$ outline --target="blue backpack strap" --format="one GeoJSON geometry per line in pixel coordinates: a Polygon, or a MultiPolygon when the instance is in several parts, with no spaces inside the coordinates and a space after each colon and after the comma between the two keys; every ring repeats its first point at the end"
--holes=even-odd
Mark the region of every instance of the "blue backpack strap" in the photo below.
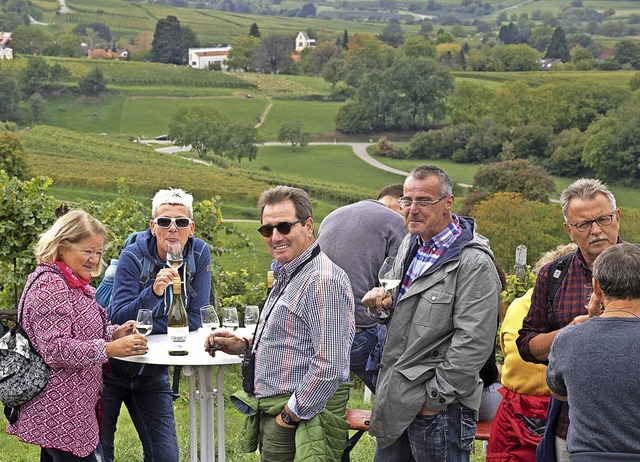
{"type": "Polygon", "coordinates": [[[154,262],[145,257],[143,257],[142,265],[142,269],[140,277],[140,286],[143,288],[150,278],[155,268],[154,262]]]}

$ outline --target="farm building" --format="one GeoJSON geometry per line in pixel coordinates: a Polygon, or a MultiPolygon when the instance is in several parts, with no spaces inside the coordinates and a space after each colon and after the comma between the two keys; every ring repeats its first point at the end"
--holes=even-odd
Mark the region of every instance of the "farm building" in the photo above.
{"type": "Polygon", "coordinates": [[[306,32],[299,32],[296,38],[295,45],[295,52],[299,52],[303,50],[308,47],[312,47],[316,46],[316,40],[310,38],[306,32]]]}
{"type": "Polygon", "coordinates": [[[225,71],[227,70],[226,62],[231,48],[230,46],[217,46],[219,47],[203,48],[190,48],[188,52],[189,58],[189,65],[194,68],[201,69],[215,68],[225,71]]]}
{"type": "Polygon", "coordinates": [[[9,60],[13,59],[13,55],[12,50],[8,45],[11,39],[12,33],[10,32],[4,32],[0,31],[0,59],[5,59],[9,60]]]}

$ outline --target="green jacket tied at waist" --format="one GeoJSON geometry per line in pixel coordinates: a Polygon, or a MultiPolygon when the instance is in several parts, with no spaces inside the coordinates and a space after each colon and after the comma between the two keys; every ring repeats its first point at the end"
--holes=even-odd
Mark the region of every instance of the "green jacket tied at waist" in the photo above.
{"type": "MultiPolygon", "coordinates": [[[[309,420],[302,420],[297,428],[295,437],[296,451],[295,462],[316,462],[339,461],[343,452],[348,435],[349,424],[346,419],[346,405],[349,398],[349,390],[352,386],[352,382],[343,382],[335,393],[329,400],[324,410],[309,420]]],[[[238,409],[247,415],[244,426],[243,437],[240,442],[241,451],[248,453],[258,450],[259,434],[259,411],[274,416],[280,413],[289,399],[291,395],[281,395],[259,399],[240,389],[231,396],[231,400],[238,409]]]]}

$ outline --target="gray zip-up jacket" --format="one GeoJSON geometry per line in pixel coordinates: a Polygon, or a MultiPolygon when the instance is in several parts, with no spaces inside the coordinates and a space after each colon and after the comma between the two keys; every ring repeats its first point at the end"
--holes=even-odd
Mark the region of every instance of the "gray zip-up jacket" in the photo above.
{"type": "MultiPolygon", "coordinates": [[[[369,433],[377,437],[378,445],[385,447],[393,443],[417,416],[423,406],[440,411],[455,401],[477,412],[480,402],[482,387],[479,372],[495,344],[496,324],[501,285],[493,262],[488,240],[476,232],[474,219],[459,217],[462,232],[450,247],[427,272],[416,278],[401,300],[397,301],[388,321],[388,329],[369,433]]],[[[419,247],[418,237],[409,235],[402,241],[393,272],[403,277],[419,247]]]]}

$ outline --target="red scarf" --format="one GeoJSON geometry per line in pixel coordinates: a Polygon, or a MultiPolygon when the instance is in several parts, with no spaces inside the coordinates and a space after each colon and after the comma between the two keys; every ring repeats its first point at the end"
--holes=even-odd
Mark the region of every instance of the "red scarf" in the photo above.
{"type": "Polygon", "coordinates": [[[65,279],[69,285],[72,289],[79,288],[83,289],[83,293],[87,293],[87,287],[90,283],[90,278],[85,279],[81,278],[67,265],[61,261],[56,261],[55,264],[59,267],[62,272],[65,279]]]}

